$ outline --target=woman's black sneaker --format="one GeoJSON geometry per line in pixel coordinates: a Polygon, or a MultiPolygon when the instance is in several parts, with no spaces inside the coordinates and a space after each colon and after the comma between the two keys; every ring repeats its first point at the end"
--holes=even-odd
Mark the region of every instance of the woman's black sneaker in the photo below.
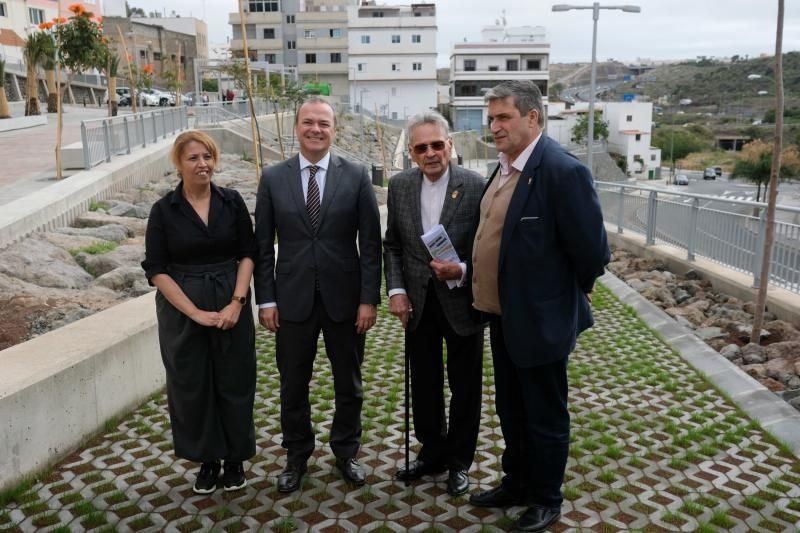
{"type": "Polygon", "coordinates": [[[221,468],[219,460],[215,462],[207,462],[202,464],[192,491],[199,494],[208,494],[212,493],[216,490],[218,477],[221,468]]]}
{"type": "Polygon", "coordinates": [[[225,461],[224,466],[223,483],[225,491],[235,491],[244,488],[247,484],[242,462],[237,462],[225,461]]]}

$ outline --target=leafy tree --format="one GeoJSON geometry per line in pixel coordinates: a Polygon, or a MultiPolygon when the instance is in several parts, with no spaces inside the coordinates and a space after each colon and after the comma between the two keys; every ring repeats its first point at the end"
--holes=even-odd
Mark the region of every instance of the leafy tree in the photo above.
{"type": "MultiPolygon", "coordinates": [[[[773,146],[758,139],[744,146],[731,174],[731,178],[749,181],[757,185],[757,196],[756,201],[760,201],[761,188],[767,185],[770,179],[773,151],[773,146]]],[[[786,181],[800,175],[800,157],[796,148],[791,147],[781,152],[781,166],[779,180],[786,181]]]]}
{"type": "MultiPolygon", "coordinates": [[[[571,131],[571,140],[577,144],[581,144],[586,142],[588,134],[588,113],[581,116],[571,131]]],[[[593,132],[594,140],[607,140],[609,135],[608,128],[608,122],[602,120],[602,113],[595,110],[594,117],[594,130],[593,132]]]]}
{"type": "Polygon", "coordinates": [[[9,105],[5,89],[5,68],[6,64],[5,59],[0,58],[0,119],[11,118],[10,113],[9,105]]]}
{"type": "Polygon", "coordinates": [[[125,4],[126,12],[126,18],[137,17],[146,18],[147,15],[143,9],[138,7],[131,7],[126,0],[125,4]]]}
{"type": "Polygon", "coordinates": [[[682,159],[691,153],[700,152],[710,147],[710,142],[705,142],[699,137],[684,128],[662,128],[657,128],[652,140],[652,144],[661,149],[663,158],[667,158],[671,152],[674,160],[682,159]]]}
{"type": "Polygon", "coordinates": [[[219,91],[218,80],[216,79],[202,79],[202,90],[208,92],[216,93],[219,91]]]}
{"type": "Polygon", "coordinates": [[[560,94],[565,88],[564,84],[557,82],[549,86],[548,95],[550,99],[560,100],[560,94]]]}
{"type": "Polygon", "coordinates": [[[25,115],[40,115],[39,98],[39,85],[37,71],[37,67],[43,64],[52,40],[48,34],[42,31],[38,31],[30,34],[27,39],[23,50],[23,54],[26,64],[26,98],[25,115]]]}

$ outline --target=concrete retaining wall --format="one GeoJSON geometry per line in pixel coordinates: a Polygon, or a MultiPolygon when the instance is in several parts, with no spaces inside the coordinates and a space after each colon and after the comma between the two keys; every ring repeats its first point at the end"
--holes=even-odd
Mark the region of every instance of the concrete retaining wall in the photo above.
{"type": "Polygon", "coordinates": [[[164,385],[165,377],[158,344],[155,314],[154,292],[124,303],[0,352],[0,420],[3,426],[0,441],[0,490],[12,486],[27,476],[62,458],[103,427],[107,420],[126,413],[164,385]]]}
{"type": "Polygon", "coordinates": [[[88,209],[91,200],[104,200],[115,192],[129,189],[160,177],[174,170],[167,156],[174,140],[168,138],[132,154],[119,157],[93,170],[81,172],[29,195],[4,205],[0,213],[0,249],[5,247],[37,231],[48,230],[70,224],[75,218],[88,209]]]}
{"type": "MultiPolygon", "coordinates": [[[[693,261],[686,260],[686,252],[674,247],[663,245],[645,245],[645,236],[632,233],[619,234],[615,225],[606,223],[606,228],[611,245],[629,251],[639,257],[646,258],[655,258],[664,262],[669,270],[676,274],[683,275],[690,270],[694,270],[711,283],[714,289],[744,301],[755,302],[758,291],[752,287],[752,276],[728,268],[700,257],[693,261]]],[[[800,295],[771,285],[767,294],[767,309],[781,319],[800,327],[800,295]]]]}

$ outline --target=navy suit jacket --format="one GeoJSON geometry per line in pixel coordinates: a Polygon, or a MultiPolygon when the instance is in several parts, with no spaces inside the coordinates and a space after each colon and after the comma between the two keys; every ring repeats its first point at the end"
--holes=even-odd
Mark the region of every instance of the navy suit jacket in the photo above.
{"type": "Polygon", "coordinates": [[[610,256],[601,209],[589,169],[556,142],[543,134],[523,169],[506,213],[499,256],[498,284],[505,344],[512,360],[520,367],[539,366],[567,357],[574,348],[578,334],[593,325],[591,310],[585,294],[591,292],[596,278],[602,274],[610,256]]]}

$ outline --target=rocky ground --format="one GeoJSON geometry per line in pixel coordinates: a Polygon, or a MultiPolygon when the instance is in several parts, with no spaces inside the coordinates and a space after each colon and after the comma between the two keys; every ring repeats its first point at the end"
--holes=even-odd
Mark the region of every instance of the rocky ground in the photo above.
{"type": "Polygon", "coordinates": [[[800,330],[792,324],[777,318],[767,310],[760,345],[749,343],[755,305],[718,292],[712,289],[710,282],[701,278],[696,272],[690,271],[684,276],[678,276],[668,271],[663,263],[656,259],[643,259],[623,250],[615,250],[608,268],[616,275],[627,282],[631,287],[657,305],[726,358],[737,365],[769,389],[782,395],[795,407],[800,410],[800,330]]]}
{"type": "MultiPolygon", "coordinates": [[[[0,251],[0,301],[5,302],[0,308],[0,350],[80,319],[128,299],[153,290],[147,283],[140,265],[144,257],[144,234],[151,205],[178,183],[174,173],[130,191],[118,193],[107,201],[92,204],[91,210],[79,216],[71,226],[33,235],[0,251]]],[[[256,187],[253,165],[233,155],[224,155],[213,180],[219,185],[235,188],[241,193],[251,212],[255,211],[256,187]]],[[[377,188],[379,202],[385,202],[385,191],[377,188]]]]}

